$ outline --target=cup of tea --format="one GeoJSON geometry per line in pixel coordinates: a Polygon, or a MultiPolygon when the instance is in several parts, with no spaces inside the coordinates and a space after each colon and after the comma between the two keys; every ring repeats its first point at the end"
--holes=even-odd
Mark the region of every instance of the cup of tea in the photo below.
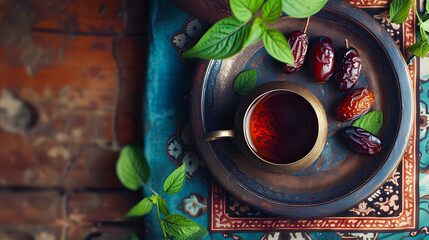
{"type": "Polygon", "coordinates": [[[327,138],[327,118],[323,107],[319,100],[310,90],[296,83],[279,81],[274,81],[259,85],[243,98],[238,107],[235,119],[234,129],[208,132],[205,137],[206,141],[212,141],[224,138],[235,138],[237,144],[248,160],[267,171],[283,173],[291,173],[303,170],[312,164],[318,157],[322,151],[327,138]]]}

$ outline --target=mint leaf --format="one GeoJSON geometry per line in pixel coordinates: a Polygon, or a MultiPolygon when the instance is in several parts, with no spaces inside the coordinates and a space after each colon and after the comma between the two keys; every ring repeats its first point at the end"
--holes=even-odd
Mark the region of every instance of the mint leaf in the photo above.
{"type": "Polygon", "coordinates": [[[234,90],[237,94],[244,95],[245,95],[251,91],[255,86],[257,78],[257,73],[255,69],[251,69],[243,72],[238,75],[234,82],[234,90]]]}
{"type": "Polygon", "coordinates": [[[252,17],[254,12],[259,9],[264,1],[265,0],[230,0],[230,6],[233,13],[235,17],[239,20],[243,22],[245,22],[249,21],[252,17]]]}
{"type": "Polygon", "coordinates": [[[424,22],[429,19],[429,15],[427,12],[425,13],[421,16],[421,20],[424,22]]]}
{"type": "Polygon", "coordinates": [[[416,42],[422,41],[422,37],[420,31],[416,32],[416,42]]]}
{"type": "Polygon", "coordinates": [[[358,127],[370,132],[375,135],[379,130],[381,127],[383,123],[383,115],[381,111],[372,111],[362,116],[353,123],[352,126],[358,127]]]}
{"type": "Polygon", "coordinates": [[[130,210],[125,214],[125,217],[140,216],[144,215],[150,212],[152,208],[153,204],[149,198],[147,197],[146,197],[137,204],[130,210]]]}
{"type": "Polygon", "coordinates": [[[172,195],[178,193],[182,188],[184,184],[186,176],[186,165],[184,162],[183,164],[169,175],[164,183],[164,191],[172,195]]]}
{"type": "Polygon", "coordinates": [[[413,0],[392,0],[390,7],[389,14],[391,22],[396,23],[401,23],[405,21],[407,19],[411,4],[411,1],[413,0]]]}
{"type": "Polygon", "coordinates": [[[136,234],[132,233],[130,233],[130,235],[128,239],[129,240],[139,240],[139,238],[136,234]]]}
{"type": "Polygon", "coordinates": [[[427,20],[423,22],[420,27],[425,31],[429,31],[429,20],[427,20]]]}
{"type": "Polygon", "coordinates": [[[165,200],[161,198],[160,199],[158,203],[159,205],[158,204],[160,212],[165,216],[171,215],[170,214],[170,213],[167,205],[165,200]]]}
{"type": "Polygon", "coordinates": [[[261,18],[255,17],[255,19],[251,27],[250,32],[246,40],[245,39],[244,47],[245,47],[256,42],[261,39],[263,34],[266,30],[267,28],[265,24],[261,18]]]}
{"type": "Polygon", "coordinates": [[[429,42],[427,39],[416,43],[413,45],[407,48],[408,51],[417,56],[424,58],[425,56],[429,51],[429,42]]]}
{"type": "Polygon", "coordinates": [[[192,221],[184,216],[176,214],[166,216],[164,223],[165,230],[168,235],[173,237],[173,239],[180,240],[200,240],[204,238],[204,237],[208,235],[208,231],[203,227],[199,224],[192,221]]]}
{"type": "Polygon", "coordinates": [[[426,1],[426,5],[425,8],[428,13],[429,11],[429,1],[426,1]]]}
{"type": "Polygon", "coordinates": [[[267,0],[263,6],[261,11],[262,17],[265,21],[269,23],[273,23],[280,17],[282,10],[282,4],[281,0],[267,0]]]}
{"type": "Polygon", "coordinates": [[[182,58],[191,58],[214,59],[224,59],[232,56],[239,52],[242,48],[245,40],[250,30],[249,24],[241,22],[235,18],[229,17],[220,20],[213,25],[202,37],[197,43],[196,45],[182,54],[182,58]]]}
{"type": "Polygon", "coordinates": [[[153,195],[149,197],[148,197],[151,201],[153,204],[158,204],[159,203],[159,199],[161,199],[161,197],[157,195],[153,195]]]}
{"type": "Polygon", "coordinates": [[[116,172],[119,179],[124,186],[132,190],[137,190],[143,186],[144,182],[146,182],[150,176],[150,170],[142,149],[140,147],[132,145],[126,145],[121,151],[116,167],[116,172]]]}
{"type": "Polygon", "coordinates": [[[322,9],[328,0],[282,0],[282,10],[290,16],[296,18],[306,18],[310,16],[315,14],[322,9]]]}
{"type": "Polygon", "coordinates": [[[294,58],[289,46],[289,45],[286,39],[282,33],[276,29],[272,28],[268,28],[266,32],[263,35],[263,41],[265,48],[270,55],[276,59],[282,62],[288,63],[293,65],[294,63],[294,58]]]}
{"type": "Polygon", "coordinates": [[[423,40],[428,40],[428,37],[425,31],[421,25],[419,26],[420,28],[420,32],[419,30],[420,36],[420,38],[423,40]]]}

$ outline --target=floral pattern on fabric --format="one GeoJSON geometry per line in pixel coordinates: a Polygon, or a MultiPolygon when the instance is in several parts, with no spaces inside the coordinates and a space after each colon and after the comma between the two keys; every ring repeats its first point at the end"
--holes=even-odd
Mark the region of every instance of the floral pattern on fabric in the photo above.
{"type": "Polygon", "coordinates": [[[196,193],[192,193],[187,196],[183,198],[182,199],[181,203],[177,206],[177,208],[191,217],[197,217],[201,216],[205,214],[207,210],[207,201],[206,197],[200,194],[196,193]]]}
{"type": "Polygon", "coordinates": [[[186,170],[188,179],[192,179],[198,172],[206,169],[204,164],[202,160],[198,155],[192,140],[191,128],[189,124],[181,124],[177,129],[176,134],[169,139],[167,143],[167,155],[169,159],[176,163],[176,166],[181,166],[182,163],[185,162],[187,167],[186,170]]]}
{"type": "Polygon", "coordinates": [[[196,18],[192,17],[190,19],[183,24],[183,29],[180,31],[174,34],[171,40],[171,42],[173,46],[177,51],[178,49],[178,55],[180,60],[183,61],[181,54],[192,46],[196,44],[196,43],[201,37],[205,32],[208,29],[209,25],[200,21],[196,18]]]}

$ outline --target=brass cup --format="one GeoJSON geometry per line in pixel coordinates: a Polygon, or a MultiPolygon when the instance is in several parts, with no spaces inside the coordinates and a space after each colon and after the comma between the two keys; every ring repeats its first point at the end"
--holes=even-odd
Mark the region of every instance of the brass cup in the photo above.
{"type": "Polygon", "coordinates": [[[301,85],[290,82],[274,81],[259,85],[243,98],[239,105],[235,119],[235,125],[234,130],[220,130],[206,133],[205,140],[208,141],[218,140],[224,138],[235,138],[240,149],[245,155],[247,159],[265,171],[280,173],[291,173],[303,170],[312,164],[316,160],[323,150],[327,137],[328,127],[326,115],[323,106],[315,95],[309,90],[301,85]],[[245,136],[246,130],[245,119],[250,107],[252,106],[254,102],[269,93],[279,91],[285,91],[297,94],[306,100],[312,107],[317,117],[318,131],[315,143],[309,152],[302,158],[287,164],[278,164],[270,162],[262,158],[250,148],[248,142],[245,136]]]}

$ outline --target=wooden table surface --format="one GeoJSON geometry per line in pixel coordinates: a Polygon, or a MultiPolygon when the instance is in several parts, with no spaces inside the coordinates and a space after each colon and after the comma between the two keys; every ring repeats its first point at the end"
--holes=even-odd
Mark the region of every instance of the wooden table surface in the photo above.
{"type": "Polygon", "coordinates": [[[0,239],[14,240],[29,239],[41,240],[72,239],[127,239],[132,231],[141,237],[144,231],[141,218],[126,219],[122,217],[141,197],[141,193],[126,190],[116,178],[115,167],[120,147],[132,142],[141,142],[142,136],[141,120],[142,90],[144,84],[147,48],[147,30],[148,0],[2,0],[0,6],[0,239]]]}

